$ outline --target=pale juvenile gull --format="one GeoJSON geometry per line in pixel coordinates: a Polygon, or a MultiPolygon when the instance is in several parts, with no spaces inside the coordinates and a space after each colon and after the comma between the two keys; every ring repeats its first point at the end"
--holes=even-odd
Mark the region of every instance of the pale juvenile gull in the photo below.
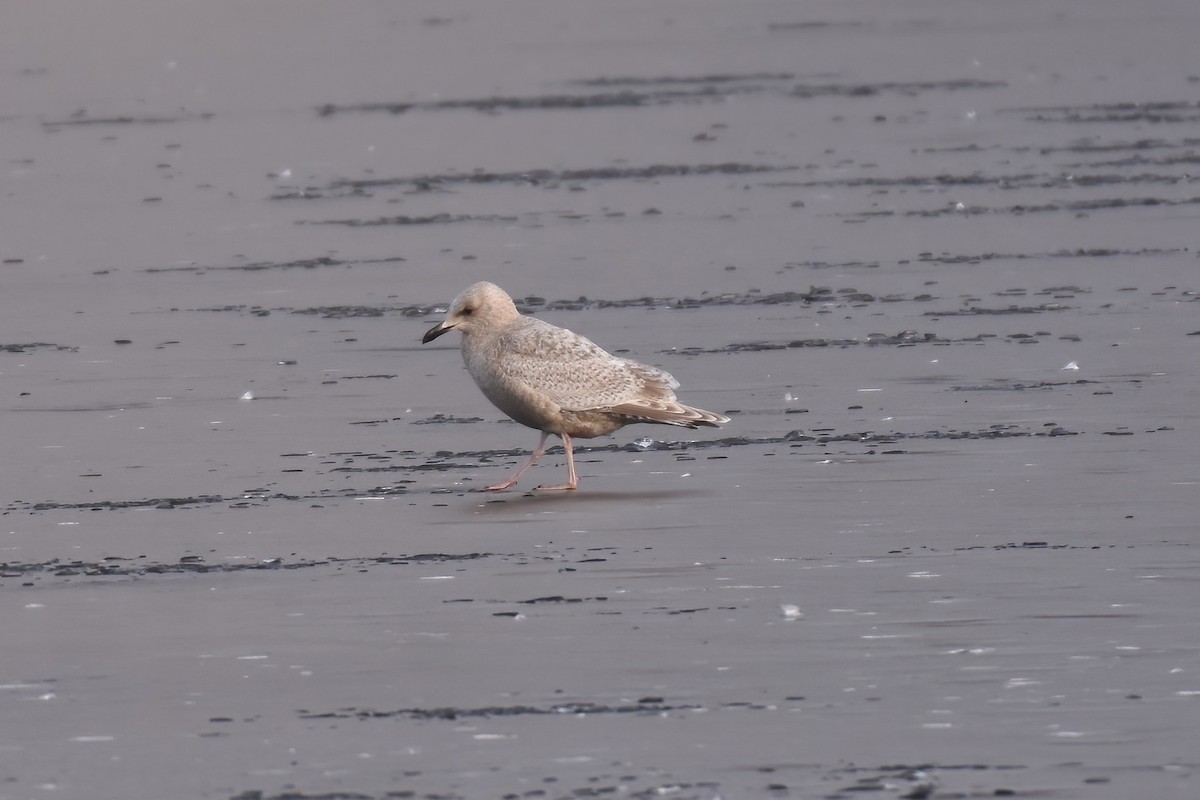
{"type": "Polygon", "coordinates": [[[493,283],[479,282],[467,288],[451,303],[445,320],[427,331],[422,340],[425,344],[454,329],[462,332],[461,351],[469,373],[487,398],[513,420],[540,431],[542,436],[529,461],[504,482],[484,488],[486,492],[510,488],[545,452],[549,434],[560,436],[567,457],[568,483],[536,488],[574,490],[578,484],[573,455],[573,439],[606,435],[630,423],[657,423],[693,428],[704,426],[716,427],[730,421],[730,417],[679,403],[673,390],[679,386],[677,379],[661,369],[611,355],[585,337],[519,312],[510,296],[493,283]]]}

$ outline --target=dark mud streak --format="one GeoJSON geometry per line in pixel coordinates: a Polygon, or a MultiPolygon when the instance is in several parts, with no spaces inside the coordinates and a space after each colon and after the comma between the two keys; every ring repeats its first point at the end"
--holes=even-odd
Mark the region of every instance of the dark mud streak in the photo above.
{"type": "Polygon", "coordinates": [[[12,343],[6,344],[0,343],[0,352],[15,353],[26,353],[36,350],[49,350],[75,352],[79,350],[79,346],[63,345],[54,343],[40,342],[33,342],[31,343],[12,343]]]}
{"type": "Polygon", "coordinates": [[[566,85],[593,87],[666,85],[681,84],[712,84],[751,81],[787,81],[794,80],[796,76],[792,73],[749,73],[745,74],[715,74],[698,76],[616,77],[608,77],[567,81],[566,85]]]}
{"type": "Polygon", "coordinates": [[[349,267],[359,265],[369,265],[399,263],[405,262],[406,258],[396,257],[355,260],[342,260],[329,257],[320,257],[283,262],[257,262],[239,265],[218,265],[214,266],[194,265],[175,267],[152,267],[141,271],[148,273],[203,273],[211,271],[235,271],[252,272],[268,270],[313,269],[331,267],[349,267]]]}
{"type": "Polygon", "coordinates": [[[452,173],[373,179],[344,179],[331,182],[328,187],[361,189],[394,186],[421,186],[462,184],[553,185],[569,182],[628,180],[643,180],[660,178],[713,175],[737,175],[796,170],[795,166],[727,162],[712,164],[659,164],[640,167],[603,167],[568,170],[534,169],[517,172],[494,172],[480,171],[465,173],[452,173]]]}
{"type": "Polygon", "coordinates": [[[899,212],[887,211],[858,212],[838,214],[840,218],[860,222],[880,218],[900,216],[929,218],[956,215],[967,217],[994,214],[1007,214],[1018,216],[1027,214],[1064,212],[1085,213],[1104,211],[1123,210],[1136,207],[1166,207],[1200,205],[1200,196],[1188,198],[1176,199],[1151,197],[1133,198],[1122,197],[1080,201],[992,207],[977,205],[967,206],[957,203],[934,209],[916,209],[899,212]]]}
{"type": "Polygon", "coordinates": [[[124,501],[105,500],[82,504],[63,505],[51,502],[37,503],[31,506],[32,511],[41,511],[62,508],[84,508],[92,510],[120,510],[134,508],[151,508],[166,509],[193,506],[207,505],[215,503],[227,502],[228,499],[217,495],[202,495],[189,497],[174,497],[124,501]]]}
{"type": "MultiPolygon", "coordinates": [[[[528,605],[557,604],[569,604],[587,602],[607,602],[608,598],[603,596],[589,597],[567,597],[559,595],[548,596],[532,598],[527,600],[515,601],[516,603],[528,605]]],[[[498,603],[506,601],[490,601],[498,603]]]]}
{"type": "Polygon", "coordinates": [[[1093,386],[1106,386],[1119,383],[1136,384],[1142,383],[1140,379],[1129,379],[1101,381],[1079,379],[1067,381],[1042,381],[1030,383],[1004,380],[998,380],[994,383],[983,385],[970,385],[952,386],[950,391],[1018,391],[1048,389],[1062,387],[1093,386]]]}
{"type": "Polygon", "coordinates": [[[1200,121],[1200,101],[1166,101],[1162,102],[1127,102],[1073,106],[1023,107],[998,109],[996,113],[1018,115],[1030,122],[1086,124],[1142,122],[1160,124],[1188,123],[1200,121]]]}
{"type": "Polygon", "coordinates": [[[857,21],[803,21],[799,22],[783,22],[769,23],[765,26],[768,31],[789,32],[825,31],[833,29],[862,29],[876,26],[865,22],[857,21]]]}
{"type": "MultiPolygon", "coordinates": [[[[1200,141],[1192,138],[1184,138],[1177,141],[1158,139],[1097,143],[1094,138],[1089,137],[1064,146],[1047,146],[1029,145],[1007,146],[998,145],[982,146],[975,144],[947,147],[923,148],[920,153],[927,155],[998,152],[1028,155],[1052,156],[1057,154],[1084,155],[1130,153],[1134,154],[1119,158],[1063,162],[1057,166],[1064,170],[1092,169],[1151,165],[1167,167],[1200,163],[1200,155],[1194,152],[1200,141]],[[1162,150],[1180,150],[1179,154],[1162,155],[1151,157],[1143,154],[1162,150]]],[[[1014,189],[1013,178],[1026,179],[1024,173],[1012,176],[1000,176],[993,182],[984,181],[980,185],[1014,189]]],[[[1032,177],[1050,181],[1062,181],[1064,186],[1076,183],[1082,177],[1070,174],[1061,174],[1052,178],[1044,173],[1037,173],[1032,177]]],[[[1170,176],[1184,182],[1189,179],[1187,174],[1170,176]]],[[[1139,182],[1133,176],[1122,176],[1131,183],[1139,182]]],[[[1059,184],[1049,183],[1052,187],[1059,184]]]]}
{"type": "Polygon", "coordinates": [[[301,220],[296,224],[329,225],[339,225],[347,227],[409,226],[435,225],[474,222],[511,224],[520,221],[520,217],[508,215],[454,215],[441,213],[425,216],[400,215],[370,219],[301,220]]]}
{"type": "MultiPolygon", "coordinates": [[[[204,495],[189,497],[173,497],[130,500],[100,500],[83,503],[68,503],[52,501],[29,502],[21,500],[13,500],[0,512],[0,516],[15,512],[34,513],[62,509],[100,511],[117,511],[146,508],[164,510],[205,507],[217,504],[227,504],[232,508],[246,507],[264,504],[270,501],[310,501],[371,496],[381,496],[407,493],[409,489],[399,484],[365,490],[324,490],[318,493],[299,495],[266,492],[261,490],[249,490],[234,496],[204,495]]],[[[394,483],[403,484],[413,482],[401,480],[394,483]]]]}
{"type": "Polygon", "coordinates": [[[51,120],[42,122],[43,128],[51,131],[66,127],[128,125],[158,125],[207,120],[214,118],[216,114],[209,112],[194,114],[188,114],[172,117],[144,116],[89,117],[84,114],[80,114],[64,120],[51,120]]]}
{"type": "Polygon", "coordinates": [[[1048,146],[1013,148],[1017,152],[1030,152],[1035,151],[1045,156],[1057,153],[1085,154],[1090,153],[1109,153],[1129,151],[1141,151],[1200,146],[1200,138],[1184,138],[1177,141],[1156,138],[1152,139],[1098,143],[1095,137],[1086,137],[1065,146],[1048,146]]]}
{"type": "Polygon", "coordinates": [[[482,560],[492,558],[511,558],[519,556],[472,552],[464,554],[424,553],[409,555],[303,560],[289,562],[282,558],[271,558],[252,563],[235,563],[213,564],[205,563],[202,557],[190,555],[181,557],[177,562],[157,563],[143,561],[144,556],[132,557],[111,556],[97,562],[52,560],[32,563],[6,562],[0,563],[0,579],[48,575],[59,577],[133,577],[167,574],[185,574],[236,573],[250,571],[281,570],[299,570],[325,566],[348,566],[360,571],[371,566],[406,566],[423,563],[451,563],[482,560]]]}
{"type": "Polygon", "coordinates": [[[837,97],[868,97],[884,94],[899,94],[910,98],[926,92],[998,89],[1008,87],[1007,81],[988,81],[969,79],[958,80],[914,82],[891,82],[852,84],[801,84],[792,88],[791,95],[803,98],[836,96],[837,97]]]}
{"type": "Polygon", "coordinates": [[[490,113],[521,111],[545,111],[614,108],[632,108],[718,101],[735,94],[748,94],[768,91],[767,87],[741,86],[710,86],[705,88],[646,91],[640,92],[631,90],[585,94],[552,94],[522,97],[504,96],[423,102],[369,103],[343,105],[327,104],[316,111],[321,118],[350,113],[385,113],[395,115],[417,112],[433,112],[463,110],[490,113]]]}
{"type": "MultiPolygon", "coordinates": [[[[1200,155],[1184,155],[1182,156],[1169,156],[1157,158],[1149,158],[1142,156],[1133,156],[1122,159],[1077,163],[1064,163],[1063,167],[1073,169],[1084,167],[1089,168],[1147,166],[1193,166],[1200,163],[1200,155]]],[[[1189,175],[1184,175],[1179,178],[1184,182],[1194,179],[1189,175]]],[[[1130,181],[1135,182],[1131,177],[1130,181]]]]}
{"type": "MultiPolygon", "coordinates": [[[[1101,248],[1078,248],[1045,252],[1027,253],[993,253],[966,255],[920,253],[917,261],[943,264],[976,263],[997,260],[1026,260],[1127,257],[1173,256],[1188,252],[1187,248],[1149,248],[1127,249],[1101,248]]],[[[1077,287],[1065,287],[1074,292],[1088,291],[1077,287]]],[[[1046,291],[1057,291],[1057,289],[1047,289],[1046,291]]]]}
{"type": "Polygon", "coordinates": [[[647,697],[634,704],[612,706],[587,702],[576,702],[557,704],[549,706],[496,706],[477,708],[445,707],[429,708],[404,708],[386,711],[352,708],[326,712],[299,711],[301,719],[356,719],[361,720],[399,718],[423,720],[456,721],[462,719],[484,719],[502,717],[537,716],[583,716],[616,714],[657,715],[668,712],[683,711],[691,712],[703,707],[695,705],[664,705],[662,698],[647,697]]]}
{"type": "Polygon", "coordinates": [[[952,310],[923,312],[924,316],[934,317],[996,315],[1029,314],[1060,311],[1067,310],[1072,307],[1057,303],[1045,303],[1034,306],[1024,306],[1012,305],[1002,308],[992,308],[973,306],[968,308],[952,310]]]}
{"type": "MultiPolygon", "coordinates": [[[[994,334],[979,334],[974,336],[958,338],[944,338],[932,333],[923,333],[907,330],[893,335],[881,334],[870,334],[864,339],[853,338],[841,339],[812,338],[786,341],[760,341],[733,343],[717,348],[683,347],[657,351],[665,355],[694,355],[724,353],[757,352],[802,348],[845,348],[861,346],[874,347],[886,346],[909,347],[919,345],[930,345],[943,346],[969,344],[980,344],[993,340],[1015,342],[1023,344],[1036,343],[1040,336],[1049,336],[1049,333],[1033,334],[1016,333],[1001,337],[994,334]]],[[[1011,307],[1007,309],[968,309],[955,312],[926,312],[926,316],[937,317],[988,314],[994,315],[1036,313],[1039,309],[1020,307],[1011,307]]],[[[1064,336],[1058,338],[1076,341],[1078,337],[1064,336]]]]}
{"type": "MultiPolygon", "coordinates": [[[[714,164],[665,164],[620,168],[612,167],[590,168],[563,171],[540,168],[517,172],[502,173],[482,171],[365,179],[337,179],[324,186],[292,187],[270,196],[270,200],[309,200],[371,196],[371,190],[386,188],[404,188],[408,194],[448,192],[455,185],[507,185],[557,189],[567,184],[574,188],[585,182],[630,180],[639,181],[714,175],[743,175],[771,172],[784,172],[796,170],[796,166],[725,162],[714,164]]],[[[520,218],[512,215],[457,215],[445,213],[434,213],[425,215],[401,215],[380,218],[376,221],[332,220],[332,224],[375,224],[420,225],[475,221],[494,222],[512,222],[520,218]]],[[[554,217],[562,220],[583,219],[583,215],[561,213],[554,217]]],[[[653,216],[660,212],[652,208],[645,213],[653,216]]],[[[537,215],[526,215],[530,219],[537,219],[537,215]]]]}
{"type": "MultiPolygon", "coordinates": [[[[668,795],[673,800],[712,800],[719,797],[720,783],[708,781],[693,782],[674,780],[663,782],[661,777],[656,778],[654,784],[642,789],[632,788],[629,784],[643,780],[639,775],[604,773],[588,777],[584,783],[576,787],[560,784],[557,776],[547,776],[544,780],[554,782],[553,795],[545,789],[532,789],[493,795],[504,800],[515,800],[520,797],[543,798],[550,800],[579,800],[583,798],[623,797],[632,800],[656,800],[668,795]]],[[[365,794],[354,791],[347,792],[339,791],[311,794],[289,790],[279,794],[265,794],[259,790],[247,790],[232,796],[229,800],[396,800],[412,798],[423,800],[471,800],[480,796],[474,793],[466,795],[440,789],[434,792],[420,793],[410,790],[393,790],[378,794],[365,794]]],[[[405,774],[411,776],[421,775],[415,770],[405,774]]],[[[663,771],[655,771],[660,777],[663,771]]]]}
{"type": "MultiPolygon", "coordinates": [[[[1067,174],[1049,175],[1045,173],[1019,173],[1007,175],[988,175],[976,172],[968,174],[915,175],[890,178],[859,177],[830,180],[799,181],[789,185],[798,188],[873,188],[990,187],[1006,190],[1029,189],[1054,189],[1088,187],[1107,185],[1165,185],[1188,184],[1194,180],[1187,174],[1143,174],[1133,175],[1111,174],[1067,174]]],[[[1200,156],[1192,158],[1158,159],[1163,165],[1187,163],[1200,163],[1200,156]]],[[[1119,162],[1104,162],[1094,166],[1121,166],[1153,163],[1145,160],[1119,162]]]]}
{"type": "Polygon", "coordinates": [[[452,415],[445,415],[438,413],[428,418],[413,421],[410,423],[416,425],[439,424],[464,424],[482,422],[484,418],[474,417],[456,417],[452,415]]]}
{"type": "Polygon", "coordinates": [[[488,113],[523,111],[579,110],[609,108],[639,108],[671,105],[720,102],[735,95],[762,95],[807,99],[815,97],[871,97],[883,94],[898,94],[911,97],[929,92],[993,89],[1007,87],[1007,82],[967,79],[913,82],[841,83],[778,85],[789,76],[765,73],[756,76],[721,76],[690,78],[601,78],[576,81],[570,85],[598,87],[697,86],[693,88],[666,88],[638,91],[628,88],[620,91],[579,94],[568,93],[525,96],[500,96],[432,101],[386,102],[343,104],[330,103],[318,107],[317,112],[322,118],[347,113],[385,113],[395,115],[416,112],[432,112],[465,110],[488,113]]]}
{"type": "MultiPolygon", "coordinates": [[[[339,319],[361,317],[383,317],[389,309],[378,307],[356,306],[332,306],[300,309],[290,309],[282,308],[274,310],[296,314],[318,316],[327,319],[339,319]]],[[[437,306],[412,306],[394,309],[404,316],[425,316],[432,313],[436,313],[437,306]]]]}

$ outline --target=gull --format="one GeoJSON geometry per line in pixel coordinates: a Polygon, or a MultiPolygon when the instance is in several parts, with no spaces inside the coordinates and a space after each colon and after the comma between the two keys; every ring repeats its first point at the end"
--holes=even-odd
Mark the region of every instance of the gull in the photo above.
{"type": "Polygon", "coordinates": [[[484,491],[502,491],[515,485],[524,473],[545,454],[547,438],[552,434],[561,438],[567,459],[567,483],[534,488],[546,490],[576,490],[578,482],[573,455],[573,439],[607,435],[626,425],[636,423],[666,424],[695,429],[700,426],[717,427],[730,421],[730,417],[679,403],[673,390],[679,387],[677,379],[662,369],[612,355],[581,335],[519,312],[510,296],[496,284],[480,281],[463,290],[450,305],[445,319],[425,332],[421,343],[429,342],[453,330],[461,332],[461,352],[470,375],[486,397],[512,420],[539,431],[540,439],[528,462],[503,482],[485,487],[484,491]]]}

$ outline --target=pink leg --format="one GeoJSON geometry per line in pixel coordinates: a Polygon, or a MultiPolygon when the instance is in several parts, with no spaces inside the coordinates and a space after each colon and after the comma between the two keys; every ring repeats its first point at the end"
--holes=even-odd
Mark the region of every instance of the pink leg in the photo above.
{"type": "Polygon", "coordinates": [[[539,443],[529,460],[513,474],[510,478],[503,482],[495,485],[485,487],[482,491],[500,491],[511,487],[517,483],[521,476],[541,458],[545,452],[545,444],[549,434],[541,431],[539,443]]]}
{"type": "Polygon", "coordinates": [[[555,486],[539,486],[535,488],[538,490],[576,490],[578,483],[573,456],[573,446],[571,437],[565,433],[560,434],[562,440],[567,459],[568,477],[568,483],[555,486]]]}

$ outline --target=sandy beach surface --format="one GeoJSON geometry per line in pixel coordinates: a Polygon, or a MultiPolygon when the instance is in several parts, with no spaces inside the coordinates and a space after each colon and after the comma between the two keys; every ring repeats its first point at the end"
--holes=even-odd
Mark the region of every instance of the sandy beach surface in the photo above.
{"type": "Polygon", "coordinates": [[[0,431],[0,800],[523,798],[1179,798],[1200,796],[1200,85],[1193,0],[1004,2],[406,1],[13,2],[0,16],[0,431]],[[678,377],[683,401],[732,417],[720,431],[640,425],[577,444],[578,491],[531,493],[565,475],[558,447],[509,492],[480,493],[527,458],[538,434],[504,418],[470,382],[452,336],[419,344],[454,295],[477,279],[502,285],[524,310],[678,377]]]}

